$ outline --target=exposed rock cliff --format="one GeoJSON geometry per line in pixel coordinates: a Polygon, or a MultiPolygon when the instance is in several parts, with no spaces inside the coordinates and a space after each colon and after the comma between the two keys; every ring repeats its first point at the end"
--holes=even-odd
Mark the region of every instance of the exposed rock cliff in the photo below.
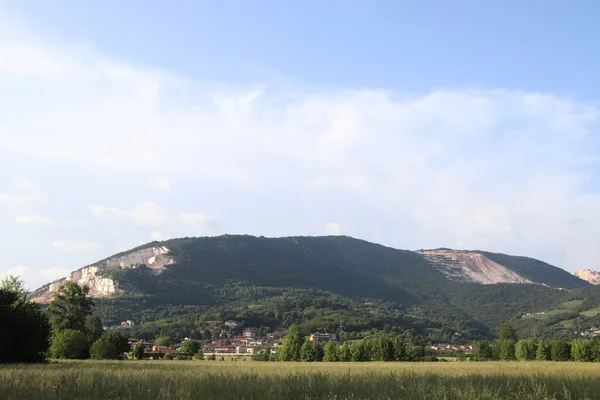
{"type": "Polygon", "coordinates": [[[33,293],[33,301],[42,303],[46,303],[50,301],[60,286],[69,281],[72,281],[80,285],[86,285],[90,288],[89,296],[95,298],[109,297],[119,292],[117,283],[112,279],[102,276],[102,272],[106,270],[118,268],[122,269],[135,268],[144,265],[150,269],[154,275],[158,275],[166,269],[166,265],[173,264],[174,260],[169,254],[169,249],[163,246],[159,247],[153,247],[136,250],[119,256],[110,258],[104,261],[82,268],[71,273],[66,277],[44,286],[33,293]]]}
{"type": "Polygon", "coordinates": [[[472,282],[484,284],[509,283],[532,283],[531,281],[523,277],[511,270],[491,260],[481,254],[474,252],[444,249],[438,250],[424,250],[418,252],[431,262],[434,267],[446,275],[448,279],[461,282],[472,282]]]}
{"type": "Polygon", "coordinates": [[[589,269],[585,269],[573,273],[573,276],[574,275],[584,280],[589,282],[594,285],[600,285],[600,272],[593,270],[589,269]]]}

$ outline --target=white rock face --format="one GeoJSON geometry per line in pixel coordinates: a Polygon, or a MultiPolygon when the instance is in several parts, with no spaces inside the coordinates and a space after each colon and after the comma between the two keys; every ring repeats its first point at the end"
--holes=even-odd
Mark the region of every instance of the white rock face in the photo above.
{"type": "Polygon", "coordinates": [[[49,286],[47,290],[32,300],[43,303],[49,302],[60,286],[66,282],[71,281],[76,283],[82,286],[86,284],[89,288],[89,296],[94,298],[109,297],[117,293],[119,289],[113,279],[101,277],[99,274],[106,269],[118,268],[123,269],[136,268],[142,265],[146,265],[151,270],[154,275],[160,275],[166,268],[166,266],[174,263],[174,259],[168,255],[169,249],[163,246],[142,249],[134,251],[118,257],[111,258],[103,262],[74,271],[65,278],[59,281],[53,282],[49,286]]]}
{"type": "Polygon", "coordinates": [[[447,278],[454,281],[479,283],[484,284],[511,283],[532,283],[531,281],[523,277],[511,270],[491,260],[481,254],[466,251],[450,250],[427,250],[418,252],[431,262],[434,267],[446,275],[447,278]]]}
{"type": "Polygon", "coordinates": [[[585,280],[589,282],[594,285],[600,285],[600,272],[593,270],[589,269],[585,269],[573,273],[573,274],[581,279],[585,280]]]}

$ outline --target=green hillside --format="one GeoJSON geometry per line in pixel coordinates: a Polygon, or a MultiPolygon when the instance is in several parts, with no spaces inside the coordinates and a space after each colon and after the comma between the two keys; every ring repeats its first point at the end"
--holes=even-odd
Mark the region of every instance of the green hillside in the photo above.
{"type": "MultiPolygon", "coordinates": [[[[242,325],[275,328],[298,323],[312,330],[335,330],[342,319],[349,331],[366,331],[374,328],[400,330],[411,329],[424,333],[437,340],[452,340],[458,331],[464,339],[493,336],[498,324],[526,313],[536,312],[563,303],[568,293],[538,285],[508,284],[486,285],[451,282],[418,253],[395,249],[344,236],[271,238],[242,235],[227,235],[218,237],[176,239],[150,243],[141,247],[163,245],[169,248],[177,262],[159,276],[153,276],[147,268],[104,271],[105,275],[113,277],[128,294],[114,299],[97,301],[97,310],[110,324],[130,319],[146,323],[139,330],[147,336],[163,333],[187,335],[206,333],[206,320],[236,320],[242,325]]],[[[561,287],[577,284],[569,277],[563,277],[547,264],[541,262],[533,271],[541,275],[545,269],[561,287]]],[[[484,253],[497,258],[493,253],[484,253]]]]}
{"type": "Polygon", "coordinates": [[[574,288],[579,288],[589,286],[589,283],[575,276],[560,268],[551,265],[539,260],[527,257],[506,255],[506,254],[488,252],[484,251],[476,251],[491,260],[508,268],[528,279],[535,282],[542,283],[552,287],[565,288],[569,289],[574,288]]]}

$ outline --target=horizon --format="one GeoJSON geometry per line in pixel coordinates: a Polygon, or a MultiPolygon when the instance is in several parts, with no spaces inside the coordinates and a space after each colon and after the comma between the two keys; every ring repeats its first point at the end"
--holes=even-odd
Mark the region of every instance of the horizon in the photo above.
{"type": "Polygon", "coordinates": [[[600,112],[600,43],[594,40],[600,3],[584,0],[569,3],[511,0],[495,5],[469,0],[458,5],[436,0],[418,3],[375,1],[282,3],[274,1],[209,3],[180,0],[170,3],[110,0],[91,3],[64,0],[44,2],[10,1],[0,3],[0,156],[0,219],[4,248],[0,276],[17,275],[34,288],[84,266],[89,259],[102,259],[151,240],[241,232],[276,237],[293,236],[346,235],[395,248],[469,248],[531,257],[570,271],[600,268],[596,248],[600,230],[600,112]]]}

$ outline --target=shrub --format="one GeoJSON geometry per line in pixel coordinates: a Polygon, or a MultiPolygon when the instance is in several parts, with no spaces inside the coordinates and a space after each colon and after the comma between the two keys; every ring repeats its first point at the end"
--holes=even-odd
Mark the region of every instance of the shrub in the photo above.
{"type": "Polygon", "coordinates": [[[89,357],[88,337],[81,331],[70,329],[66,330],[60,331],[55,333],[52,338],[52,342],[50,348],[50,354],[52,358],[61,359],[85,359],[89,357]]]}
{"type": "Polygon", "coordinates": [[[111,331],[101,336],[97,341],[92,344],[90,351],[90,355],[92,359],[114,359],[112,360],[122,359],[124,354],[130,350],[127,339],[119,333],[115,331],[111,331]]]}

